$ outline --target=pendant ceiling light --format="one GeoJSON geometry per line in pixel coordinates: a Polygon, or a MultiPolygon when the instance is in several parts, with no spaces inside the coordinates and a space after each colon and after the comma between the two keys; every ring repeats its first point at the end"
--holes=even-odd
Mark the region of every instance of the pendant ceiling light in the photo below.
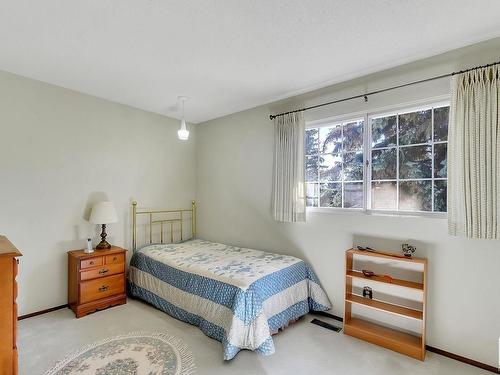
{"type": "Polygon", "coordinates": [[[183,96],[179,96],[178,98],[182,103],[182,114],[181,127],[178,131],[178,138],[181,140],[188,140],[189,136],[189,132],[186,127],[185,115],[184,110],[184,104],[187,99],[187,97],[183,96]]]}

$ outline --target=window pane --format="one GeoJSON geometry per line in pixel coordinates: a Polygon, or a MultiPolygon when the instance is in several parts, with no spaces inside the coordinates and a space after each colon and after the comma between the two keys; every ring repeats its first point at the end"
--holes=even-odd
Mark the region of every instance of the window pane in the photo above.
{"type": "Polygon", "coordinates": [[[344,154],[344,181],[350,181],[363,180],[363,154],[360,150],[360,152],[350,152],[344,154]]]}
{"type": "Polygon", "coordinates": [[[396,128],[396,116],[387,116],[389,117],[384,117],[372,119],[371,123],[372,129],[372,147],[375,148],[380,147],[395,146],[396,144],[397,129],[396,128]]]}
{"type": "Polygon", "coordinates": [[[306,200],[306,206],[309,207],[318,207],[318,198],[311,198],[307,197],[306,200]]]}
{"type": "Polygon", "coordinates": [[[447,181],[445,180],[439,180],[434,182],[434,211],[439,212],[446,212],[447,210],[447,181]]]}
{"type": "Polygon", "coordinates": [[[372,182],[371,189],[371,209],[392,210],[397,210],[396,200],[397,202],[397,192],[396,181],[390,182],[372,182]]]}
{"type": "Polygon", "coordinates": [[[434,108],[434,141],[447,141],[448,129],[449,107],[443,107],[439,108],[434,108]]]}
{"type": "Polygon", "coordinates": [[[432,188],[431,181],[404,181],[399,183],[399,209],[403,211],[432,211],[432,188]]]}
{"type": "Polygon", "coordinates": [[[332,181],[341,181],[342,163],[342,159],[340,155],[325,154],[327,155],[319,155],[319,162],[320,180],[325,182],[332,181]]]}
{"type": "Polygon", "coordinates": [[[425,146],[415,146],[400,148],[399,175],[399,179],[407,179],[432,178],[432,162],[431,155],[432,149],[430,145],[429,146],[423,145],[425,146]]]}
{"type": "Polygon", "coordinates": [[[372,150],[372,180],[389,179],[396,179],[397,159],[396,148],[390,148],[392,149],[376,150],[372,150]]]}
{"type": "Polygon", "coordinates": [[[320,150],[321,153],[337,153],[341,152],[342,143],[341,132],[341,125],[337,125],[332,127],[323,127],[319,129],[320,135],[319,134],[320,150]]]}
{"type": "Polygon", "coordinates": [[[317,182],[318,180],[318,156],[306,156],[305,159],[306,166],[305,167],[305,181],[312,181],[317,182]]]}
{"type": "Polygon", "coordinates": [[[447,178],[447,143],[440,144],[434,144],[434,177],[441,178],[447,178]]]}
{"type": "Polygon", "coordinates": [[[344,151],[354,151],[361,150],[363,145],[363,131],[364,121],[359,121],[357,122],[349,123],[344,125],[343,133],[344,137],[344,151]]]}
{"type": "Polygon", "coordinates": [[[306,183],[306,196],[308,197],[317,198],[318,196],[318,183],[306,183]]]}
{"type": "Polygon", "coordinates": [[[423,111],[418,111],[399,115],[399,145],[405,145],[423,143],[428,143],[431,139],[431,119],[432,121],[431,109],[423,111]]]}
{"type": "Polygon", "coordinates": [[[318,154],[319,150],[319,130],[316,128],[312,129],[308,129],[306,130],[305,139],[305,151],[306,155],[317,154],[318,154]]]}
{"type": "Polygon", "coordinates": [[[320,207],[342,207],[342,188],[341,183],[321,183],[320,186],[320,207]]]}
{"type": "Polygon", "coordinates": [[[315,207],[319,206],[318,205],[318,184],[316,183],[307,183],[306,186],[306,206],[315,207]]]}
{"type": "Polygon", "coordinates": [[[363,183],[344,183],[344,208],[363,208],[363,183]]]}

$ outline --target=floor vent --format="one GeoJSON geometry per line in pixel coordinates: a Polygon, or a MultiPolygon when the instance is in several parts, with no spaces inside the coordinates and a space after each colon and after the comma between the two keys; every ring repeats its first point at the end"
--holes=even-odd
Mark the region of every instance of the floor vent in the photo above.
{"type": "Polygon", "coordinates": [[[341,328],[333,325],[322,321],[317,319],[314,319],[310,322],[312,323],[327,329],[332,330],[338,333],[343,329],[341,328]]]}

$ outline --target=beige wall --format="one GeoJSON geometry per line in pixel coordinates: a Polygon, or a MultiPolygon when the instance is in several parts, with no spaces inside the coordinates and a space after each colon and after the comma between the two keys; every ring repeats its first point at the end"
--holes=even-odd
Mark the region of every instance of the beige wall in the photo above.
{"type": "Polygon", "coordinates": [[[190,207],[190,201],[195,197],[195,162],[194,131],[188,143],[177,140],[178,121],[14,75],[0,72],[0,233],[7,235],[22,252],[19,279],[19,313],[24,314],[67,303],[67,250],[84,247],[89,232],[97,241],[98,227],[89,225],[85,220],[93,202],[107,197],[115,203],[119,219],[118,223],[109,225],[109,239],[112,244],[130,246],[130,203],[133,198],[147,206],[176,206],[180,204],[190,207]]]}
{"type": "MultiPolygon", "coordinates": [[[[274,222],[270,215],[272,164],[273,160],[273,128],[267,116],[279,110],[330,100],[445,73],[465,67],[499,60],[500,39],[491,41],[304,95],[282,102],[245,111],[199,125],[197,132],[197,196],[199,204],[199,235],[208,239],[300,256],[312,264],[334,304],[333,313],[343,315],[344,251],[354,244],[365,244],[397,251],[402,242],[408,240],[417,245],[419,255],[429,258],[428,335],[428,344],[496,366],[498,360],[498,339],[500,335],[500,301],[498,289],[500,282],[500,241],[467,240],[448,236],[446,219],[417,217],[373,216],[357,213],[309,213],[305,224],[283,224],[274,222]]],[[[361,111],[368,111],[396,104],[405,103],[449,94],[449,80],[445,79],[371,97],[368,103],[359,100],[306,113],[309,120],[361,111]]]]}

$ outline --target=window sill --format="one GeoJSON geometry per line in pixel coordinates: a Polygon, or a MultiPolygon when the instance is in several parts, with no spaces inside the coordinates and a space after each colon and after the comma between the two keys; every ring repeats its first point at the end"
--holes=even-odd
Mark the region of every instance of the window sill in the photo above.
{"type": "Polygon", "coordinates": [[[359,209],[339,208],[317,207],[307,207],[306,210],[307,213],[318,213],[340,215],[348,214],[349,215],[364,215],[379,216],[402,217],[418,217],[422,218],[443,219],[447,219],[447,213],[435,212],[416,212],[394,211],[371,210],[359,209]]]}

